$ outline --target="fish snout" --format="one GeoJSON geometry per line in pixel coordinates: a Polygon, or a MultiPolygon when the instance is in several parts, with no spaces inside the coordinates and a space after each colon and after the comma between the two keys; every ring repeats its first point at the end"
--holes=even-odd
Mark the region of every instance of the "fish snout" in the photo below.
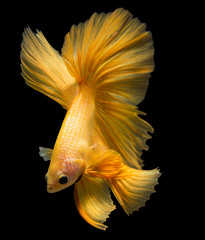
{"type": "Polygon", "coordinates": [[[48,193],[53,193],[53,187],[51,185],[47,185],[47,189],[48,193]]]}

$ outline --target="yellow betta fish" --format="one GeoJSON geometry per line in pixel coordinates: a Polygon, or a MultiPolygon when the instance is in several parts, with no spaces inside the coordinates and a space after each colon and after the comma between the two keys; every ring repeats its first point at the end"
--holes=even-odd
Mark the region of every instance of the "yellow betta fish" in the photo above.
{"type": "Polygon", "coordinates": [[[151,33],[146,30],[146,25],[141,23],[137,18],[133,18],[129,11],[122,9],[117,9],[113,13],[101,14],[94,13],[89,20],[78,25],[73,25],[70,31],[66,36],[61,55],[49,44],[40,30],[35,35],[29,27],[24,32],[22,41],[21,60],[22,75],[29,86],[55,100],[65,108],[67,112],[53,149],[40,147],[40,155],[46,160],[51,160],[46,176],[47,184],[47,191],[52,194],[75,184],[74,196],[77,208],[82,217],[90,224],[97,228],[104,230],[108,227],[103,224],[111,212],[115,208],[110,195],[110,189],[118,201],[128,215],[143,206],[153,192],[160,174],[159,169],[149,170],[142,170],[143,162],[141,158],[142,151],[149,149],[145,141],[151,137],[148,132],[153,133],[153,128],[138,116],[144,114],[137,109],[136,105],[142,101],[145,95],[150,75],[154,68],[153,56],[154,51],[151,33]]]}

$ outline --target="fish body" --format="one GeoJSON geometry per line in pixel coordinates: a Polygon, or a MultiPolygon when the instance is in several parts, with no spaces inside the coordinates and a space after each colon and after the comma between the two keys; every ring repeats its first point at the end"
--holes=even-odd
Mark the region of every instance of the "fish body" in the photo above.
{"type": "Polygon", "coordinates": [[[55,192],[63,189],[71,185],[76,182],[76,181],[84,171],[85,167],[85,162],[83,158],[84,151],[89,148],[92,142],[92,135],[94,127],[95,107],[94,97],[92,91],[88,87],[84,86],[79,90],[79,94],[76,95],[69,110],[68,110],[64,120],[55,144],[53,151],[49,168],[47,175],[48,179],[48,186],[47,188],[49,192],[55,192]],[[69,176],[69,180],[67,184],[63,185],[59,184],[57,176],[61,176],[63,174],[69,176]]]}
{"type": "Polygon", "coordinates": [[[74,196],[77,209],[82,217],[93,226],[103,230],[107,227],[104,223],[109,215],[115,208],[110,195],[110,189],[120,204],[128,215],[143,206],[153,192],[160,174],[159,169],[147,170],[142,170],[143,164],[141,157],[143,150],[149,150],[146,141],[151,137],[149,133],[153,133],[153,127],[138,116],[143,114],[136,106],[144,99],[150,75],[154,68],[153,56],[154,52],[151,33],[146,31],[146,26],[143,24],[128,11],[123,9],[118,9],[111,13],[93,14],[89,20],[76,26],[74,25],[66,36],[61,55],[50,46],[43,34],[38,31],[35,35],[29,27],[24,31],[21,54],[21,61],[22,75],[29,86],[58,102],[67,112],[56,141],[54,149],[40,147],[40,155],[46,161],[51,160],[46,177],[48,193],[54,193],[75,184],[74,196]]]}

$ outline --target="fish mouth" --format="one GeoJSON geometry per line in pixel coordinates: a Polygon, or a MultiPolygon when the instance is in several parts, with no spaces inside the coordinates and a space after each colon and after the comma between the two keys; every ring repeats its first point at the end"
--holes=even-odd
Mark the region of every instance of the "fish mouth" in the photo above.
{"type": "Polygon", "coordinates": [[[47,185],[47,192],[50,193],[54,193],[53,187],[51,185],[47,185]]]}

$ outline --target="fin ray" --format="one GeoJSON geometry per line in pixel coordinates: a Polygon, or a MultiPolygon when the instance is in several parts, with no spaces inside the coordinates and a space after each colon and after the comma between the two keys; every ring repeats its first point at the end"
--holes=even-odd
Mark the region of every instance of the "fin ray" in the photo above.
{"type": "Polygon", "coordinates": [[[61,104],[64,108],[68,109],[71,103],[73,98],[77,92],[77,84],[76,80],[72,77],[68,71],[63,59],[57,51],[50,46],[43,34],[38,30],[36,35],[32,32],[30,28],[26,28],[23,34],[23,40],[21,46],[21,63],[22,75],[25,80],[27,85],[44,94],[61,104]]]}
{"type": "Polygon", "coordinates": [[[53,149],[41,147],[39,147],[39,154],[44,160],[45,161],[51,160],[52,155],[53,151],[53,149]]]}
{"type": "Polygon", "coordinates": [[[102,230],[106,230],[107,226],[103,224],[109,216],[110,212],[114,210],[115,208],[111,199],[110,192],[108,186],[103,179],[95,178],[92,177],[85,174],[84,174],[80,181],[79,182],[75,184],[75,193],[74,195],[77,208],[80,214],[87,222],[95,227],[100,229],[102,230]]]}
{"type": "Polygon", "coordinates": [[[128,177],[120,179],[109,179],[108,182],[109,186],[120,204],[128,215],[142,207],[145,206],[145,202],[149,199],[151,194],[155,192],[154,188],[158,183],[158,179],[161,174],[160,173],[158,169],[150,170],[144,170],[132,169],[132,174],[130,171],[130,177],[128,177]]]}
{"type": "Polygon", "coordinates": [[[124,164],[122,158],[118,153],[113,150],[100,150],[100,149],[95,152],[91,152],[89,156],[89,161],[87,162],[87,166],[86,173],[94,177],[104,178],[117,199],[120,204],[128,215],[137,210],[141,207],[145,206],[145,202],[149,199],[150,195],[155,192],[154,187],[158,184],[158,179],[161,174],[158,169],[148,170],[140,170],[131,168],[124,164]]]}
{"type": "Polygon", "coordinates": [[[108,147],[115,150],[121,154],[125,163],[129,166],[141,169],[142,165],[141,155],[143,150],[147,150],[146,140],[150,138],[148,132],[152,133],[153,129],[149,124],[139,117],[139,113],[136,107],[144,98],[148,85],[148,80],[154,68],[153,56],[154,52],[151,33],[146,31],[146,25],[141,23],[137,18],[132,18],[132,14],[128,11],[120,8],[111,13],[105,14],[93,14],[89,20],[76,26],[74,25],[66,36],[62,51],[62,56],[65,60],[66,65],[72,76],[80,83],[84,82],[94,89],[96,100],[96,123],[93,141],[101,142],[108,147]]]}

